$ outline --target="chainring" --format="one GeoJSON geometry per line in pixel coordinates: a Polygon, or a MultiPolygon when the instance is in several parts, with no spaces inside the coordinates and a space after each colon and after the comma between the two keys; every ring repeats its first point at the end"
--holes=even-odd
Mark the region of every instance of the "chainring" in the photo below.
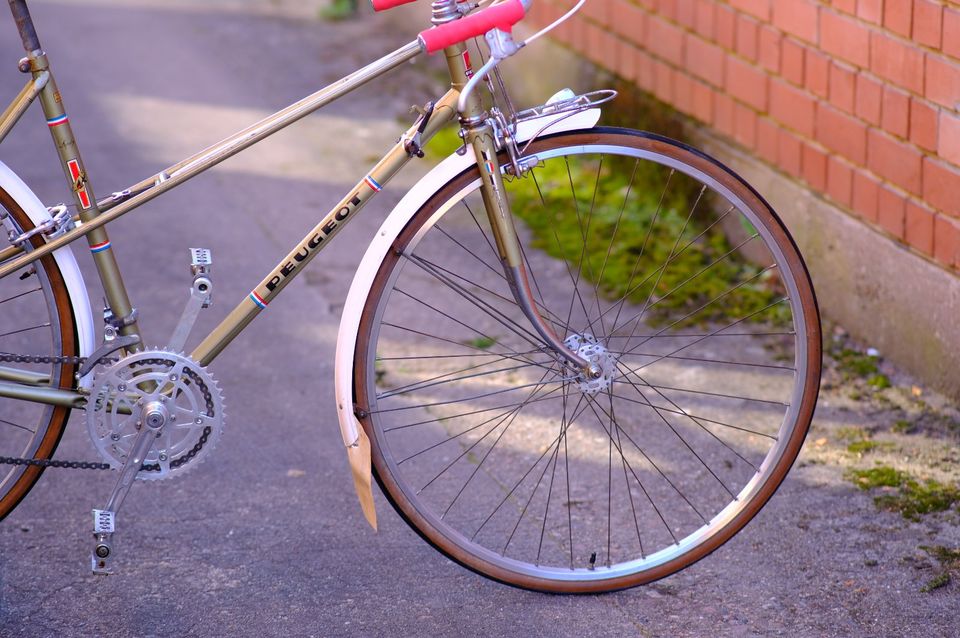
{"type": "Polygon", "coordinates": [[[156,480],[170,478],[198,465],[213,448],[220,437],[224,423],[223,398],[214,378],[207,370],[185,355],[163,350],[147,350],[127,356],[96,373],[87,410],[87,426],[92,442],[103,459],[114,469],[121,469],[142,426],[142,412],[146,405],[161,405],[168,418],[144,461],[137,479],[156,480]]]}

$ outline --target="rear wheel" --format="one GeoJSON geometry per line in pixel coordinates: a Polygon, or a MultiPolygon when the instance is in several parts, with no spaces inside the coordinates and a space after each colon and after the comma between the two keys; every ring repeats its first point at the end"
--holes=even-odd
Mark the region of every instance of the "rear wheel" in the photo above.
{"type": "MultiPolygon", "coordinates": [[[[77,355],[77,340],[71,303],[60,271],[53,256],[46,256],[33,264],[0,280],[0,354],[57,357],[77,355]]],[[[10,398],[0,398],[0,456],[49,460],[56,448],[70,413],[69,408],[52,406],[10,398]]],[[[0,361],[0,384],[21,384],[33,387],[69,389],[75,387],[75,363],[30,363],[0,361]]],[[[9,514],[31,489],[42,473],[42,467],[0,464],[0,519],[9,514]]],[[[0,252],[11,248],[10,238],[34,228],[33,223],[13,198],[0,187],[0,211],[4,232],[0,238],[0,252]]],[[[33,237],[31,247],[42,246],[42,237],[33,237]]]]}
{"type": "Polygon", "coordinates": [[[601,379],[589,379],[560,365],[524,317],[503,277],[480,195],[475,167],[448,182],[413,216],[380,266],[361,320],[355,365],[356,400],[371,442],[374,468],[383,491],[401,515],[430,543],[458,562],[489,577],[521,587],[556,592],[597,592],[645,583],[684,568],[722,544],[751,519],[776,490],[798,454],[811,419],[819,388],[820,328],[815,296],[797,248],[772,210],[746,183],[719,163],[688,147],[653,135],[617,129],[596,129],[539,139],[528,150],[541,161],[527,176],[506,183],[540,313],[567,345],[602,368],[601,379]]]}

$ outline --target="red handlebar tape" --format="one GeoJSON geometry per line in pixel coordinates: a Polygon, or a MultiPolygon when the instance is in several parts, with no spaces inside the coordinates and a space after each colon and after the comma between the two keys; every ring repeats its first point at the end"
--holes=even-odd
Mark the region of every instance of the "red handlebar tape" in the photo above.
{"type": "Polygon", "coordinates": [[[513,26],[523,18],[525,13],[521,0],[508,0],[457,20],[431,28],[420,33],[419,37],[425,46],[427,52],[432,54],[445,48],[483,34],[495,28],[509,33],[513,26]]]}
{"type": "Polygon", "coordinates": [[[382,11],[413,2],[417,0],[371,0],[371,2],[375,11],[382,11]]]}

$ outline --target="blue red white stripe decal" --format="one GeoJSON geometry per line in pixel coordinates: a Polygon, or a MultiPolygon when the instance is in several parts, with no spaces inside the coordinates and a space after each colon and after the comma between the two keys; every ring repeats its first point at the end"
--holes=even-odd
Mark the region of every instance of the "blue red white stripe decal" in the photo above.
{"type": "Polygon", "coordinates": [[[268,302],[263,299],[256,291],[252,291],[249,296],[252,301],[261,309],[266,309],[268,302]]]}
{"type": "Polygon", "coordinates": [[[65,113],[63,115],[52,118],[46,120],[48,127],[53,128],[62,124],[68,122],[68,117],[65,113]]]}
{"type": "Polygon", "coordinates": [[[372,178],[373,177],[369,175],[364,178],[364,182],[371,188],[378,193],[382,190],[382,186],[372,178]]]}
{"type": "Polygon", "coordinates": [[[492,161],[486,161],[485,160],[484,165],[488,173],[492,175],[494,172],[494,167],[492,161]]]}
{"type": "Polygon", "coordinates": [[[108,239],[108,241],[100,243],[90,246],[91,253],[98,253],[108,249],[111,247],[111,243],[108,239]]]}

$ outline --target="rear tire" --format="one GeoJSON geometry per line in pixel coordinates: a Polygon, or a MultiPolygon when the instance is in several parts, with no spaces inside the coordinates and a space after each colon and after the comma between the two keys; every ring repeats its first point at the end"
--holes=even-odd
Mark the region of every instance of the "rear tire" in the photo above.
{"type": "MultiPolygon", "coordinates": [[[[0,354],[13,354],[74,357],[78,355],[78,342],[69,295],[56,260],[50,254],[31,265],[0,280],[0,354]]],[[[52,406],[8,398],[0,398],[0,456],[39,459],[50,459],[58,445],[70,413],[70,408],[52,406]]],[[[30,491],[42,474],[43,467],[0,464],[0,520],[7,516],[30,491]]],[[[63,389],[75,389],[76,364],[43,364],[0,362],[8,374],[14,370],[36,377],[45,376],[48,380],[45,386],[63,389]]],[[[11,246],[7,233],[12,232],[16,236],[35,227],[33,223],[17,202],[0,187],[0,217],[4,218],[4,233],[0,234],[0,251],[11,246]]],[[[43,245],[42,237],[36,236],[30,240],[33,248],[43,245]]]]}
{"type": "Polygon", "coordinates": [[[402,229],[382,263],[367,298],[358,333],[354,387],[378,482],[395,509],[432,545],[457,562],[488,577],[529,590],[574,593],[609,591],[645,583],[678,571],[710,553],[739,531],[771,497],[797,457],[811,420],[819,388],[821,354],[819,314],[810,280],[797,248],[775,213],[747,183],[717,161],[674,141],[637,131],[598,128],[535,140],[528,152],[541,160],[528,176],[506,182],[524,252],[540,312],[568,345],[593,358],[606,373],[597,385],[560,366],[525,320],[503,277],[478,189],[480,175],[474,166],[440,188],[402,229]]]}

